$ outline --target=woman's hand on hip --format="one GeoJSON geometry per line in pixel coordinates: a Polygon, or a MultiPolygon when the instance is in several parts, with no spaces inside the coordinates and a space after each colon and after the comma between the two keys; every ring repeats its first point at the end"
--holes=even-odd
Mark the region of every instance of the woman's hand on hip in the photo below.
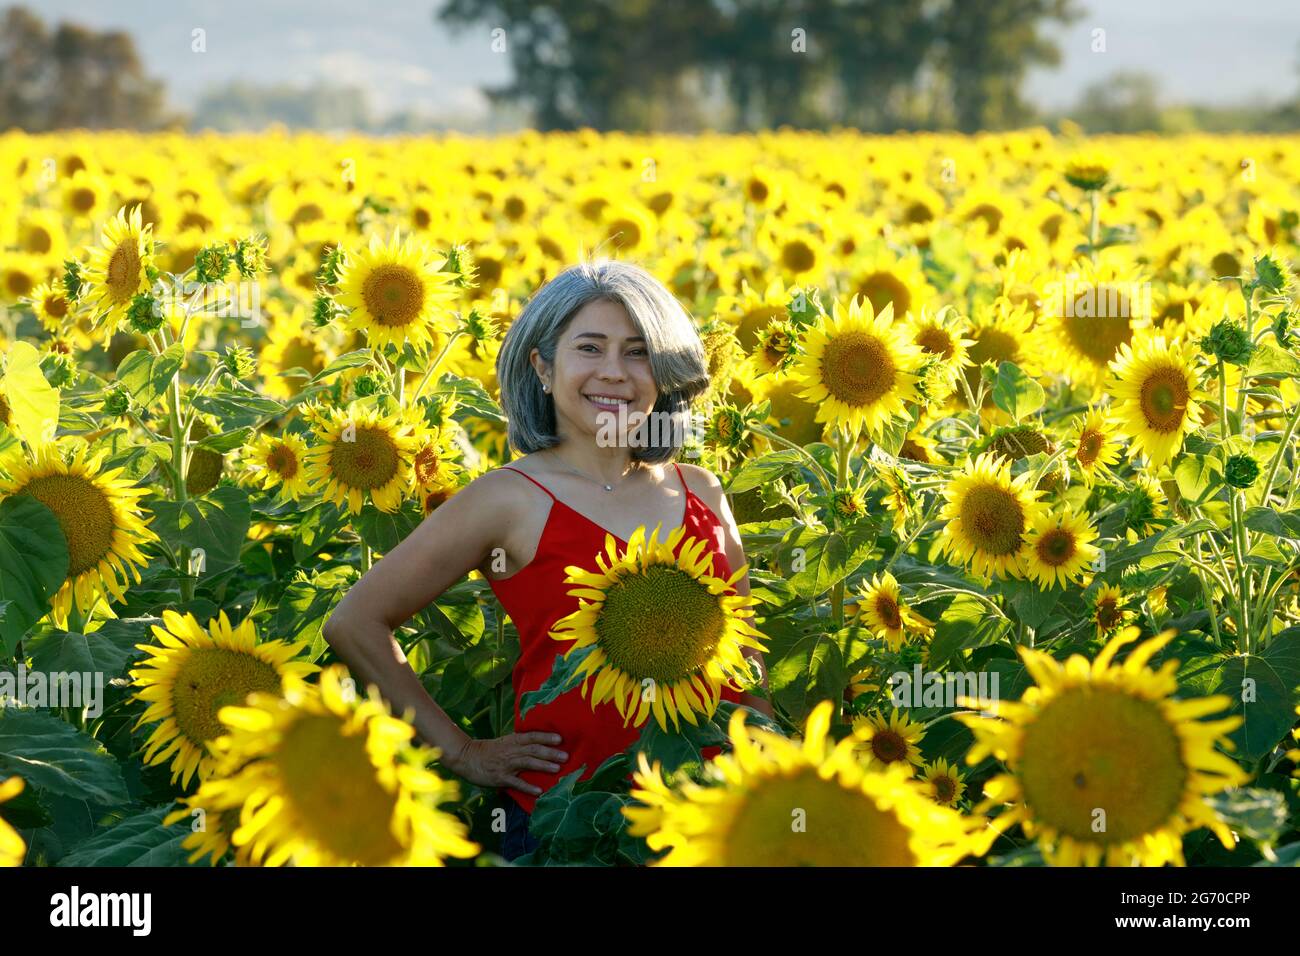
{"type": "Polygon", "coordinates": [[[560,735],[547,732],[511,733],[498,738],[470,739],[456,757],[445,756],[442,762],[446,767],[470,782],[483,787],[505,786],[535,795],[543,792],[540,788],[523,780],[519,775],[520,771],[531,770],[552,773],[559,771],[568,754],[551,746],[562,742],[560,735]]]}

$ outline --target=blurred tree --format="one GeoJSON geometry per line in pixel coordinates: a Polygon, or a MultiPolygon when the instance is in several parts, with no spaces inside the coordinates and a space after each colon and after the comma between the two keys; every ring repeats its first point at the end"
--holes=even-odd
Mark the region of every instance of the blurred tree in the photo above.
{"type": "Polygon", "coordinates": [[[1043,21],[1072,19],[1071,0],[988,0],[960,5],[955,0],[655,0],[445,0],[436,15],[451,27],[488,29],[483,43],[512,58],[514,82],[486,92],[495,101],[530,105],[540,128],[694,129],[727,125],[744,128],[790,125],[816,128],[836,124],[882,129],[956,124],[964,130],[1022,124],[1031,112],[1019,96],[1020,83],[1030,65],[1056,62],[1060,52],[1038,32],[1043,21]],[[727,97],[722,103],[698,96],[699,89],[722,89],[727,97]]]}
{"type": "Polygon", "coordinates": [[[1070,22],[1082,13],[1071,5],[1073,0],[981,0],[977,5],[956,0],[938,0],[926,4],[935,30],[934,39],[940,48],[935,67],[949,82],[956,126],[964,132],[1020,126],[1033,119],[1033,109],[1020,98],[1020,85],[1028,68],[1037,65],[1058,65],[1061,51],[1038,31],[1044,21],[1070,22]]]}
{"type": "Polygon", "coordinates": [[[17,127],[35,132],[70,127],[152,129],[171,124],[176,118],[166,113],[163,83],[146,76],[130,36],[119,31],[97,32],[75,24],[59,23],[51,33],[40,18],[23,7],[10,7],[0,20],[0,128],[17,127]]]}
{"type": "Polygon", "coordinates": [[[1114,73],[1102,81],[1087,85],[1069,116],[1090,132],[1112,132],[1117,133],[1161,130],[1163,123],[1161,109],[1158,102],[1158,81],[1152,74],[1134,71],[1114,73]]]}

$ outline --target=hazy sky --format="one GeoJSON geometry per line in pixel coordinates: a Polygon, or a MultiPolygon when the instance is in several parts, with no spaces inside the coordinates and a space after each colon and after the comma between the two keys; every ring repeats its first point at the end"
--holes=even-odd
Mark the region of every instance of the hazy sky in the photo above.
{"type": "MultiPolygon", "coordinates": [[[[26,0],[47,21],[73,19],[93,26],[123,28],[132,34],[150,73],[165,77],[173,104],[188,109],[205,88],[238,79],[261,83],[331,81],[366,87],[377,113],[409,108],[436,115],[478,114],[486,107],[476,87],[509,77],[508,57],[490,51],[489,23],[466,34],[452,34],[434,20],[435,0],[26,0]],[[193,29],[206,30],[207,53],[191,51],[193,29]]],[[[1050,108],[1071,103],[1083,87],[1116,71],[1141,69],[1158,75],[1164,100],[1228,103],[1260,94],[1276,99],[1300,87],[1295,64],[1300,55],[1300,0],[1080,0],[1086,15],[1068,27],[1053,26],[1052,33],[1063,51],[1060,69],[1033,71],[1025,88],[1029,100],[1050,108]],[[1105,29],[1106,52],[1093,52],[1093,29],[1105,29]]]]}

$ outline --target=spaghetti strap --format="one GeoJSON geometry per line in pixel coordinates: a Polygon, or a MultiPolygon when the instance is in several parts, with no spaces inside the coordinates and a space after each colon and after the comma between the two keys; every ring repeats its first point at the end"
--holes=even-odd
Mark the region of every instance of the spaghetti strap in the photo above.
{"type": "Polygon", "coordinates": [[[549,495],[554,501],[558,502],[560,500],[552,493],[546,487],[524,472],[508,465],[502,465],[501,468],[513,471],[523,476],[536,485],[549,495]]]}
{"type": "Polygon", "coordinates": [[[673,465],[677,472],[684,493],[688,498],[692,494],[682,475],[678,463],[674,460],[673,465]]]}

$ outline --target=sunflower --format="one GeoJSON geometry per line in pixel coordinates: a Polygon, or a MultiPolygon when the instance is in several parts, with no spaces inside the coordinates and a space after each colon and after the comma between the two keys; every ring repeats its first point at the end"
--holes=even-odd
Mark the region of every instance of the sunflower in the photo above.
{"type": "Polygon", "coordinates": [[[902,322],[911,314],[918,314],[936,293],[926,279],[918,257],[898,258],[883,250],[867,259],[863,265],[854,271],[848,286],[850,291],[866,300],[876,314],[892,306],[892,314],[902,322]]]}
{"type": "Polygon", "coordinates": [[[853,736],[837,742],[827,738],[834,704],[824,700],[809,713],[802,742],[744,724],[744,710],[735,710],[728,725],[733,752],[716,757],[708,766],[712,778],[704,785],[685,778],[669,787],[657,760],[651,768],[643,752],[639,754],[632,795],[640,803],[623,808],[631,835],[644,837],[651,851],[668,850],[655,866],[948,866],[968,855],[976,825],[973,820],[933,802],[903,766],[871,771],[857,758],[853,736]]]}
{"type": "MultiPolygon", "coordinates": [[[[990,363],[996,367],[1003,361],[1012,362],[1032,377],[1037,374],[1039,348],[1038,335],[1034,328],[1034,316],[1025,302],[1014,306],[1008,299],[1000,298],[990,306],[979,310],[974,314],[965,335],[972,341],[967,354],[972,362],[963,371],[972,400],[979,393],[981,386],[981,364],[990,363]]],[[[981,405],[981,415],[996,418],[1002,413],[993,406],[992,390],[986,388],[981,405]]]]}
{"type": "MultiPolygon", "coordinates": [[[[10,825],[0,818],[0,868],[21,866],[26,853],[26,845],[23,839],[10,825]]],[[[25,783],[23,778],[16,776],[0,781],[0,805],[23,791],[25,783]]]]}
{"type": "Polygon", "coordinates": [[[1117,463],[1122,449],[1115,423],[1106,413],[1096,408],[1091,408],[1086,414],[1078,419],[1076,431],[1072,441],[1070,459],[1079,468],[1086,486],[1090,487],[1099,479],[1106,479],[1111,473],[1110,468],[1117,463]]]}
{"type": "Polygon", "coordinates": [[[419,438],[412,464],[412,488],[418,492],[456,484],[460,470],[455,461],[458,451],[454,437],[448,429],[420,428],[419,438]]]}
{"type": "Polygon", "coordinates": [[[822,315],[817,324],[807,332],[804,355],[794,373],[804,381],[803,399],[817,406],[816,422],[832,422],[856,435],[865,430],[870,437],[878,438],[893,417],[905,414],[905,402],[921,402],[916,373],[923,361],[920,349],[906,340],[900,329],[894,325],[891,305],[874,315],[871,304],[855,297],[846,313],[836,301],[832,316],[822,315]]]}
{"type": "Polygon", "coordinates": [[[1111,367],[1115,377],[1110,390],[1116,401],[1115,415],[1121,429],[1158,469],[1180,449],[1185,436],[1196,428],[1200,414],[1199,401],[1203,398],[1189,354],[1190,347],[1176,339],[1169,343],[1161,335],[1139,340],[1135,347],[1122,346],[1111,367]]]}
{"type": "Polygon", "coordinates": [[[932,316],[925,308],[907,323],[907,333],[912,342],[923,352],[933,365],[933,369],[926,377],[925,395],[930,401],[941,402],[955,391],[959,375],[974,363],[969,359],[969,349],[975,341],[963,337],[963,329],[951,307],[945,307],[932,316]]]}
{"type": "Polygon", "coordinates": [[[296,501],[300,496],[309,492],[310,486],[306,471],[307,445],[300,435],[290,432],[282,432],[276,436],[262,433],[248,447],[248,469],[253,483],[267,490],[278,486],[279,496],[284,500],[296,501]]]}
{"type": "Polygon", "coordinates": [[[408,236],[404,241],[395,233],[386,245],[373,236],[367,248],[357,250],[347,256],[339,275],[337,302],[350,310],[345,323],[349,328],[363,330],[372,346],[393,345],[399,349],[408,342],[416,352],[424,352],[431,346],[437,333],[446,329],[447,309],[458,297],[452,273],[439,271],[446,260],[435,255],[421,239],[408,236]]]}
{"type": "MultiPolygon", "coordinates": [[[[181,847],[192,851],[187,859],[188,863],[195,864],[208,854],[210,865],[216,866],[226,855],[232,845],[235,832],[239,829],[241,810],[237,805],[208,815],[206,807],[201,806],[196,794],[178,801],[183,805],[166,816],[162,822],[165,827],[184,821],[194,822],[196,809],[203,812],[203,824],[182,840],[181,847]]],[[[251,866],[249,846],[245,844],[236,848],[234,858],[237,866],[251,866]]]]}
{"type": "Polygon", "coordinates": [[[898,466],[872,462],[872,465],[884,488],[882,499],[886,508],[891,514],[891,522],[893,531],[896,536],[901,536],[907,522],[918,513],[920,500],[905,472],[898,466]]]}
{"type": "Polygon", "coordinates": [[[922,764],[921,775],[934,802],[944,806],[955,807],[965,792],[964,776],[956,765],[951,764],[944,758],[940,757],[931,763],[922,764]]]}
{"type": "Polygon", "coordinates": [[[397,413],[386,415],[376,409],[354,401],[346,410],[328,407],[312,410],[314,444],[305,458],[307,480],[311,483],[311,489],[340,505],[346,503],[351,513],[359,513],[366,497],[381,511],[392,512],[399,508],[409,483],[418,442],[412,424],[397,413]]]}
{"type": "Polygon", "coordinates": [[[102,179],[83,168],[75,171],[63,181],[61,192],[61,201],[64,214],[70,218],[84,222],[93,221],[101,215],[109,200],[110,189],[102,179]]]}
{"type": "Polygon", "coordinates": [[[306,329],[307,313],[303,306],[297,305],[288,313],[278,310],[273,311],[266,338],[258,354],[258,369],[264,393],[272,398],[292,398],[306,387],[307,381],[300,373],[284,375],[291,370],[299,367],[311,377],[324,370],[334,356],[326,343],[321,341],[320,331],[306,329]]]}
{"type": "Polygon", "coordinates": [[[415,731],[408,722],[392,717],[373,686],[359,701],[344,668],[336,663],[320,673],[319,686],[286,676],[282,694],[252,693],[244,706],[224,706],[218,714],[227,731],[212,744],[219,760],[218,774],[202,783],[192,801],[213,813],[239,809],[239,825],[230,838],[236,847],[246,847],[250,863],[263,866],[380,865],[444,865],[444,857],[472,858],[481,848],[467,839],[467,828],[459,818],[436,807],[459,797],[458,785],[425,768],[439,752],[411,744],[415,731]]]}
{"type": "Polygon", "coordinates": [[[284,673],[302,677],[319,669],[316,665],[293,659],[309,645],[275,640],[259,642],[251,617],[232,628],[224,610],[204,628],[189,612],[183,616],[168,608],[161,613],[165,627],[151,626],[161,646],[146,644],[135,645],[152,657],[129,672],[135,687],[134,698],[149,704],[134,727],[160,721],[146,745],[143,757],[145,764],[162,764],[171,756],[172,784],[183,775],[182,786],[187,787],[196,770],[201,781],[210,777],[216,763],[208,748],[211,741],[225,731],[216,717],[221,706],[242,704],[250,692],[278,693],[284,673]]]}
{"type": "Polygon", "coordinates": [[[1103,639],[1112,634],[1119,628],[1129,624],[1136,616],[1135,612],[1126,607],[1126,600],[1120,588],[1109,584],[1104,584],[1098,590],[1093,600],[1091,619],[1095,623],[1097,639],[1103,639]]]}
{"type": "Polygon", "coordinates": [[[1058,584],[1063,588],[1068,584],[1079,582],[1101,551],[1093,542],[1097,537],[1086,516],[1077,514],[1067,507],[1055,513],[1041,512],[1035,519],[1027,538],[1024,562],[1026,576],[1039,583],[1040,589],[1047,590],[1058,584]]]}
{"type": "Polygon", "coordinates": [[[28,299],[36,316],[47,332],[56,335],[62,332],[68,321],[71,309],[66,292],[61,283],[47,283],[39,285],[33,289],[28,299]]]}
{"type": "MultiPolygon", "coordinates": [[[[1146,665],[1176,634],[1171,629],[1136,646],[1121,666],[1111,663],[1120,647],[1140,638],[1140,628],[1128,627],[1109,641],[1091,664],[1080,654],[1060,663],[1046,653],[1021,646],[1019,651],[1035,684],[1017,701],[998,701],[993,714],[955,715],[977,738],[966,759],[973,765],[991,754],[1008,768],[985,785],[986,800],[974,810],[982,814],[1000,803],[1011,806],[992,823],[983,850],[997,834],[1020,822],[1051,865],[1184,865],[1182,834],[1201,826],[1209,827],[1228,850],[1234,847],[1232,834],[1203,798],[1250,779],[1235,762],[1214,749],[1234,747],[1226,735],[1244,721],[1240,715],[1205,722],[1198,719],[1230,706],[1226,695],[1176,700],[1178,660],[1169,659],[1155,672],[1146,665]]],[[[961,700],[961,706],[989,707],[974,700],[961,700]]]]}
{"type": "Polygon", "coordinates": [[[134,297],[148,290],[153,274],[154,247],[151,226],[142,224],[140,207],[136,205],[128,212],[124,206],[103,228],[100,246],[91,250],[89,260],[82,270],[82,287],[78,302],[95,315],[95,330],[110,338],[124,320],[134,297]]]}
{"type": "Polygon", "coordinates": [[[742,348],[748,351],[756,346],[758,333],[774,320],[787,318],[787,307],[793,296],[799,293],[799,289],[792,287],[788,289],[780,278],[775,278],[761,292],[751,287],[748,281],[742,280],[740,294],[721,296],[715,306],[716,313],[735,325],[736,336],[742,348]]]}
{"type": "Polygon", "coordinates": [[[579,585],[567,593],[579,598],[579,609],[557,622],[549,636],[558,641],[573,641],[565,656],[591,646],[577,672],[583,676],[582,695],[586,698],[588,681],[595,678],[590,699],[592,708],[612,698],[625,722],[640,727],[652,712],[660,727],[666,730],[668,718],[679,728],[679,716],[695,726],[697,712],[708,718],[716,711],[724,684],[739,689],[750,670],[743,648],[768,649],[757,640],[763,636],[748,622],[755,599],[735,594],[733,586],[748,569],[742,566],[727,580],[714,576],[705,540],[686,537],[685,526],[676,528],[664,543],[659,541],[659,526],[647,537],[644,525],[635,531],[621,555],[614,536],[606,534],[606,554],[596,555],[599,572],[569,565],[565,583],[579,585]]]}
{"type": "Polygon", "coordinates": [[[146,525],[151,518],[137,501],[149,491],[121,477],[123,469],[100,470],[109,450],[101,449],[88,459],[89,446],[79,439],[61,438],[37,447],[30,455],[12,454],[3,464],[10,477],[0,480],[0,498],[25,494],[41,502],[55,514],[67,546],[69,563],[66,580],[52,599],[53,621],[63,627],[73,605],[82,613],[89,613],[100,597],[108,594],[123,601],[129,573],[137,583],[141,580],[139,568],[149,563],[140,548],[159,539],[146,525]]]}
{"type": "Polygon", "coordinates": [[[852,725],[854,738],[859,742],[857,749],[868,767],[887,767],[893,764],[914,765],[919,766],[924,762],[917,744],[925,737],[924,725],[912,721],[898,710],[894,710],[887,719],[878,711],[855,717],[852,725]]]}
{"type": "Polygon", "coordinates": [[[1083,258],[1077,271],[1068,272],[1054,287],[1045,301],[1045,310],[1051,318],[1049,329],[1058,345],[1057,354],[1065,372],[1072,382],[1095,388],[1103,384],[1109,364],[1126,344],[1131,343],[1137,331],[1151,325],[1151,297],[1149,285],[1141,274],[1108,266],[1098,266],[1083,258]]]}
{"type": "Polygon", "coordinates": [[[946,522],[940,536],[941,552],[971,567],[982,576],[1023,576],[1023,562],[1030,530],[1041,507],[1037,500],[1043,492],[1028,486],[1032,476],[1027,472],[1012,479],[1010,472],[1010,462],[993,452],[987,452],[968,462],[963,472],[948,482],[943,491],[946,501],[939,517],[946,522]]]}
{"type": "Polygon", "coordinates": [[[886,641],[891,651],[898,651],[906,639],[908,631],[923,632],[928,629],[930,623],[910,609],[903,600],[898,583],[892,574],[887,571],[880,575],[875,575],[869,583],[864,582],[861,589],[862,596],[858,601],[858,613],[865,619],[867,626],[874,635],[886,641]]]}
{"type": "Polygon", "coordinates": [[[1126,507],[1126,526],[1130,532],[1138,537],[1144,537],[1163,527],[1168,515],[1168,501],[1160,481],[1147,473],[1138,473],[1132,477],[1125,499],[1126,507]]]}

